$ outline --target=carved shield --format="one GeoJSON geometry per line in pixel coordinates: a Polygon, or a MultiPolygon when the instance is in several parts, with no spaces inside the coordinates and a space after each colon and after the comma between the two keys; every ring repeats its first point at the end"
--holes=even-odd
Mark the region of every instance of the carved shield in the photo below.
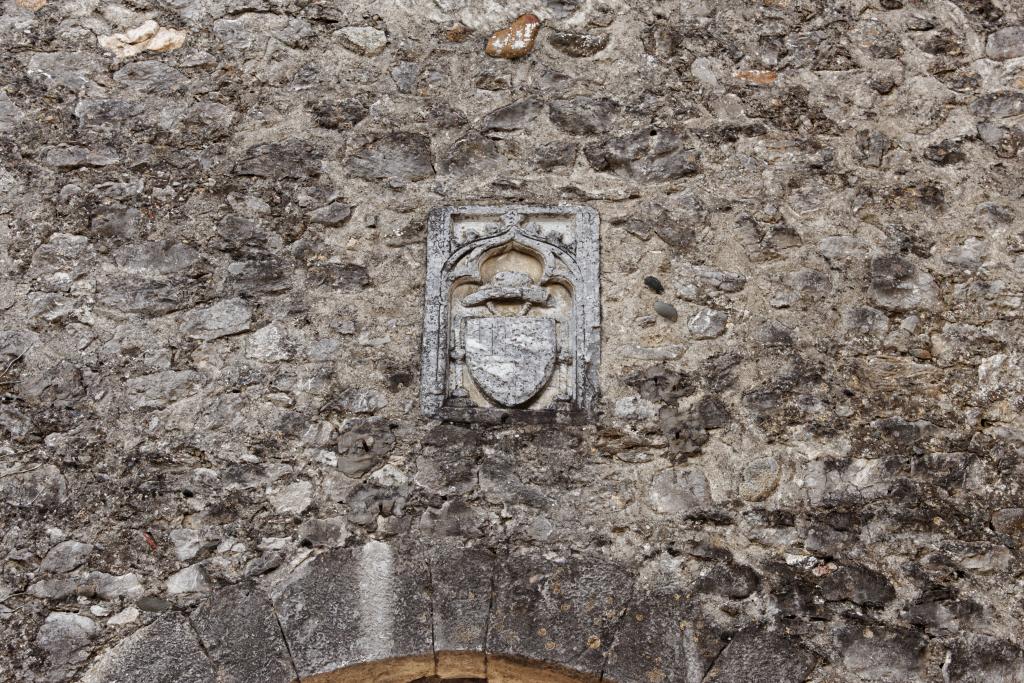
{"type": "Polygon", "coordinates": [[[509,407],[520,405],[536,395],[547,383],[553,371],[557,350],[555,319],[539,317],[518,317],[479,317],[466,319],[465,345],[466,363],[473,379],[485,395],[502,406],[509,407]]]}

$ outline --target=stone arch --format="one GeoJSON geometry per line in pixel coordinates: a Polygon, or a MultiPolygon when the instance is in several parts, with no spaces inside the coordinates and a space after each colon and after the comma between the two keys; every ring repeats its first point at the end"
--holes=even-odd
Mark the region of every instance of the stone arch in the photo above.
{"type": "Polygon", "coordinates": [[[505,683],[679,683],[760,680],[743,676],[744,668],[756,661],[756,671],[780,683],[804,681],[815,666],[815,657],[795,640],[771,628],[747,627],[734,638],[702,617],[698,602],[672,588],[641,588],[632,569],[593,555],[554,559],[532,552],[501,557],[486,549],[447,544],[419,549],[374,541],[360,547],[338,549],[307,560],[274,585],[242,584],[221,589],[191,612],[168,615],[135,632],[100,655],[83,678],[83,683],[292,683],[436,683],[446,681],[505,683]]]}

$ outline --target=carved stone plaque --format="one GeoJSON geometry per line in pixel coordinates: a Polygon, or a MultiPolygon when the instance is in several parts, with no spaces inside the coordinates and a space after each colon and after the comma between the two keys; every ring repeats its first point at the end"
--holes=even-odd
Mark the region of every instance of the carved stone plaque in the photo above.
{"type": "Polygon", "coordinates": [[[580,421],[591,415],[597,393],[600,348],[599,217],[593,209],[575,206],[464,206],[435,209],[429,216],[425,313],[422,366],[422,404],[424,414],[454,421],[502,422],[512,417],[533,421],[580,421]]]}

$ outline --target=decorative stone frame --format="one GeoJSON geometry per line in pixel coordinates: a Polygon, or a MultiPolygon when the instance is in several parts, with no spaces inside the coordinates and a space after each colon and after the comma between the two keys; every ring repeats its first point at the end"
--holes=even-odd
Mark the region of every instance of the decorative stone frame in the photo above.
{"type": "Polygon", "coordinates": [[[421,378],[422,411],[426,415],[452,421],[494,423],[515,420],[534,422],[579,422],[591,418],[597,396],[600,349],[599,216],[595,210],[580,206],[450,206],[431,210],[428,220],[427,263],[421,378]],[[570,355],[563,399],[540,406],[508,407],[475,403],[459,393],[463,382],[461,369],[452,363],[455,340],[452,316],[452,292],[463,283],[482,285],[481,273],[485,261],[510,249],[531,255],[544,265],[537,284],[542,287],[554,284],[568,288],[572,297],[571,312],[566,321],[570,355]]]}

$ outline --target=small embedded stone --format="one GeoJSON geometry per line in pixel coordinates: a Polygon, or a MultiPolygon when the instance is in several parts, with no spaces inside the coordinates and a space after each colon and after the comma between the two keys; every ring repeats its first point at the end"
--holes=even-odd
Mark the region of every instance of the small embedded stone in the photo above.
{"type": "Polygon", "coordinates": [[[609,35],[580,33],[568,31],[553,31],[548,39],[548,43],[564,54],[573,57],[581,58],[593,56],[605,48],[609,41],[609,35]]]}
{"type": "Polygon", "coordinates": [[[170,576],[166,582],[167,592],[172,595],[178,594],[197,593],[206,592],[210,590],[211,586],[205,569],[200,565],[196,564],[185,568],[170,576]]]}
{"type": "Polygon", "coordinates": [[[56,573],[67,573],[84,563],[93,550],[93,545],[73,540],[69,540],[58,544],[50,549],[40,566],[40,570],[56,573]]]}
{"type": "Polygon", "coordinates": [[[694,315],[688,322],[688,328],[690,332],[694,337],[702,339],[708,339],[718,337],[726,331],[727,315],[725,312],[708,308],[704,308],[694,315]]]}
{"type": "Polygon", "coordinates": [[[169,601],[155,596],[145,596],[137,601],[136,606],[139,610],[146,612],[162,612],[170,610],[173,606],[169,601]]]}
{"type": "Polygon", "coordinates": [[[768,497],[777,487],[780,476],[780,467],[778,461],[773,457],[763,457],[749,462],[743,470],[739,490],[740,497],[748,501],[754,502],[761,501],[768,497]]]}
{"type": "Polygon", "coordinates": [[[777,78],[777,72],[772,70],[740,70],[733,73],[736,78],[758,85],[768,85],[773,83],[777,78]]]}
{"type": "Polygon", "coordinates": [[[446,39],[450,42],[461,42],[473,31],[467,26],[460,22],[455,22],[444,33],[446,39]]]}
{"type": "Polygon", "coordinates": [[[346,49],[364,56],[372,57],[381,54],[387,45],[387,37],[384,31],[368,26],[350,26],[338,30],[335,34],[346,49]]]}
{"type": "Polygon", "coordinates": [[[310,213],[309,218],[310,222],[331,226],[338,226],[343,224],[351,217],[352,211],[352,207],[340,202],[335,201],[310,213]]]}
{"type": "Polygon", "coordinates": [[[665,291],[663,286],[659,279],[653,276],[648,276],[644,278],[644,284],[650,289],[656,293],[660,295],[665,291]]]}
{"type": "Polygon", "coordinates": [[[655,311],[662,317],[673,322],[678,321],[678,312],[674,306],[665,302],[659,301],[654,304],[655,311]]]}
{"type": "Polygon", "coordinates": [[[486,54],[494,58],[513,59],[523,57],[532,51],[540,25],[540,19],[532,14],[525,14],[516,19],[509,27],[496,31],[488,40],[485,50],[486,54]]]}
{"type": "Polygon", "coordinates": [[[997,511],[992,514],[991,521],[992,527],[999,533],[1015,536],[1020,536],[1024,537],[1024,508],[1005,508],[997,511]]]}
{"type": "Polygon", "coordinates": [[[986,44],[986,53],[989,58],[995,60],[1006,60],[1024,56],[1024,26],[1011,26],[999,30],[989,35],[986,44]]]}
{"type": "Polygon", "coordinates": [[[148,20],[136,28],[125,32],[98,37],[98,42],[100,46],[121,58],[127,58],[132,57],[144,51],[164,52],[176,49],[183,45],[187,36],[185,32],[160,26],[155,20],[148,20]]]}

